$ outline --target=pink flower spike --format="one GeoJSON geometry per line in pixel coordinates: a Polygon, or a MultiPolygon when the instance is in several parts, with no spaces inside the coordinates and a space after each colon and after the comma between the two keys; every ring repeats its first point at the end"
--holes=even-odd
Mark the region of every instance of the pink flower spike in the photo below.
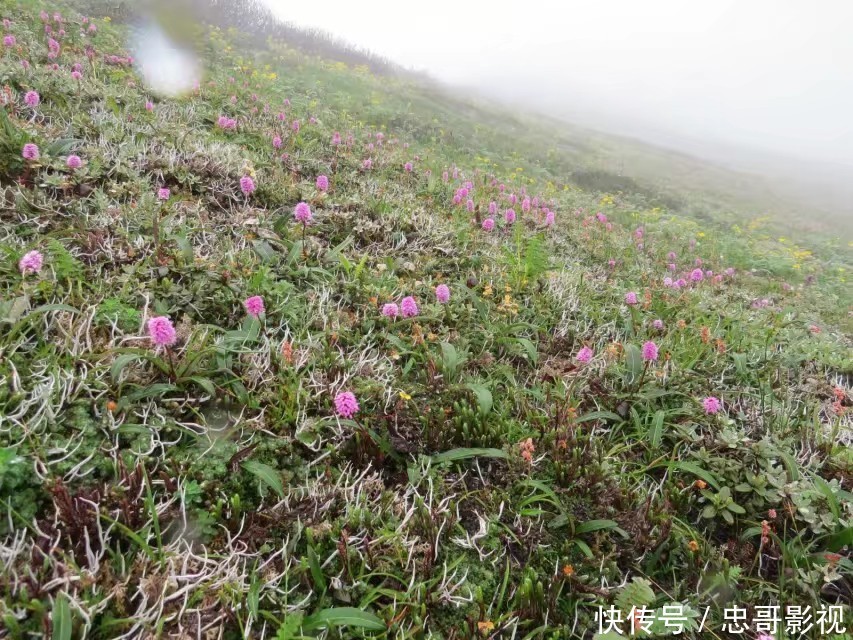
{"type": "Polygon", "coordinates": [[[160,188],[158,191],[158,199],[162,201],[167,201],[170,197],[170,189],[166,188],[160,188]]]}
{"type": "Polygon", "coordinates": [[[486,231],[491,231],[494,229],[495,225],[495,221],[491,218],[487,218],[483,220],[482,225],[482,229],[486,231]]]}
{"type": "Polygon", "coordinates": [[[24,99],[25,103],[30,107],[34,108],[38,106],[40,102],[40,95],[35,91],[31,91],[26,92],[24,99]]]}
{"type": "Polygon", "coordinates": [[[262,297],[256,295],[248,298],[244,301],[244,305],[248,314],[257,319],[265,310],[264,302],[262,297]]]}
{"type": "Polygon", "coordinates": [[[704,399],[702,403],[704,409],[706,413],[710,415],[715,414],[719,412],[722,406],[720,400],[713,396],[709,396],[704,399]]]}
{"type": "Polygon", "coordinates": [[[436,287],[435,292],[436,298],[439,303],[445,304],[449,301],[450,297],[450,291],[449,287],[445,284],[441,284],[436,287]]]}
{"type": "Polygon", "coordinates": [[[243,176],[240,180],[240,187],[243,194],[247,196],[251,194],[256,190],[256,186],[254,180],[249,176],[243,176]]]}
{"type": "Polygon", "coordinates": [[[340,392],[334,399],[336,413],[340,416],[348,419],[350,418],[359,411],[359,406],[355,396],[352,392],[340,392]]]}
{"type": "Polygon", "coordinates": [[[419,309],[414,297],[408,296],[403,299],[401,303],[401,311],[404,318],[413,317],[419,314],[419,309]]]}
{"type": "Polygon", "coordinates": [[[654,341],[648,341],[642,345],[642,354],[643,360],[648,361],[657,361],[658,357],[658,347],[654,341]]]}
{"type": "Polygon", "coordinates": [[[172,346],[177,340],[177,334],[171,321],[166,316],[160,316],[149,319],[147,325],[150,338],[152,342],[155,346],[172,346]]]}
{"type": "Polygon", "coordinates": [[[625,293],[625,304],[630,305],[634,305],[638,304],[638,299],[636,293],[632,291],[625,293]]]}
{"type": "Polygon", "coordinates": [[[309,223],[312,219],[312,213],[308,204],[304,202],[299,202],[296,206],[294,210],[294,217],[296,221],[305,224],[309,223]]]}
{"type": "Polygon", "coordinates": [[[80,157],[76,155],[69,155],[66,160],[66,166],[70,169],[79,169],[82,165],[82,161],[80,157]]]}
{"type": "Polygon", "coordinates": [[[40,153],[39,149],[37,145],[32,143],[28,143],[23,146],[22,153],[23,158],[29,161],[37,161],[40,157],[40,153]]]}
{"type": "Polygon", "coordinates": [[[38,274],[43,266],[43,256],[38,250],[33,250],[24,255],[19,262],[19,268],[23,276],[29,273],[38,274]]]}
{"type": "Polygon", "coordinates": [[[587,363],[591,361],[594,355],[592,349],[586,346],[579,350],[576,356],[576,361],[583,363],[587,363]]]}
{"type": "Polygon", "coordinates": [[[513,224],[516,219],[516,214],[514,209],[510,208],[505,211],[505,220],[507,224],[513,224]]]}
{"type": "Polygon", "coordinates": [[[384,317],[393,318],[397,317],[399,314],[399,308],[397,304],[393,303],[387,303],[383,305],[381,313],[384,317]]]}
{"type": "Polygon", "coordinates": [[[325,175],[319,175],[316,180],[316,188],[320,191],[324,192],[328,190],[329,186],[329,178],[325,175]]]}

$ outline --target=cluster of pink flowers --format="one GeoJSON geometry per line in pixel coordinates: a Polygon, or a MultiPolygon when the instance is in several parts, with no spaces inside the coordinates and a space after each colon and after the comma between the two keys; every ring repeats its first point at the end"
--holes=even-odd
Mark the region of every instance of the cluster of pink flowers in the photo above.
{"type": "Polygon", "coordinates": [[[632,306],[638,304],[638,298],[636,293],[632,291],[626,293],[624,298],[625,304],[632,306]]]}
{"type": "Polygon", "coordinates": [[[304,225],[308,224],[312,219],[312,213],[308,204],[304,202],[300,202],[295,206],[294,213],[294,219],[298,222],[304,225]]]}
{"type": "Polygon", "coordinates": [[[217,126],[222,129],[227,130],[235,130],[237,127],[237,121],[224,115],[220,115],[217,121],[217,126]]]}
{"type": "Polygon", "coordinates": [[[516,213],[513,208],[508,208],[505,212],[505,222],[508,224],[513,224],[516,220],[516,213]]]}
{"type": "Polygon", "coordinates": [[[24,276],[30,273],[36,274],[39,273],[43,265],[43,256],[38,250],[32,250],[24,255],[19,262],[19,269],[24,276]]]}
{"type": "Polygon", "coordinates": [[[528,438],[519,444],[520,454],[521,456],[528,464],[532,463],[533,454],[535,453],[535,447],[532,438],[528,438]]]}
{"type": "Polygon", "coordinates": [[[6,34],[3,39],[3,43],[5,47],[9,47],[10,48],[16,46],[16,37],[10,34],[6,34]]]}
{"type": "MultiPolygon", "coordinates": [[[[133,63],[133,57],[129,56],[105,55],[104,58],[105,63],[112,66],[131,66],[133,63]]],[[[77,71],[81,71],[81,69],[74,69],[77,71]]]]}
{"type": "Polygon", "coordinates": [[[349,419],[359,411],[359,405],[355,396],[352,392],[341,392],[336,395],[334,399],[335,409],[337,414],[342,417],[349,419]]]}
{"type": "Polygon", "coordinates": [[[416,301],[413,296],[408,296],[402,299],[401,306],[401,310],[402,316],[407,318],[416,316],[420,312],[416,301]]]}
{"type": "Polygon", "coordinates": [[[70,169],[79,169],[82,165],[82,161],[80,157],[72,154],[67,157],[66,162],[66,166],[70,169]]]}
{"type": "Polygon", "coordinates": [[[247,196],[251,194],[256,190],[256,186],[254,181],[252,177],[245,174],[240,180],[240,187],[243,194],[247,196]]]}
{"type": "Polygon", "coordinates": [[[384,317],[392,318],[396,318],[399,314],[399,308],[397,304],[393,303],[387,303],[383,305],[381,312],[384,317]]]}
{"type": "Polygon", "coordinates": [[[247,312],[251,317],[258,318],[265,310],[263,297],[255,295],[248,298],[244,301],[244,305],[247,312]]]}
{"type": "Polygon", "coordinates": [[[583,363],[587,363],[591,361],[594,355],[592,350],[589,346],[585,346],[580,349],[576,356],[576,361],[583,363]]]}
{"type": "Polygon", "coordinates": [[[316,186],[317,190],[324,192],[328,190],[329,186],[329,178],[325,175],[319,175],[316,179],[316,186]]]}
{"type": "Polygon", "coordinates": [[[26,160],[31,161],[35,161],[39,160],[40,156],[40,152],[39,148],[36,144],[32,143],[28,143],[23,146],[22,153],[22,157],[26,160]]]}
{"type": "Polygon", "coordinates": [[[165,201],[169,199],[171,194],[170,193],[170,189],[164,187],[158,189],[157,197],[161,201],[165,201]]]}
{"type": "Polygon", "coordinates": [[[154,345],[158,347],[163,346],[170,346],[175,344],[177,340],[177,336],[176,331],[171,321],[166,316],[157,316],[149,319],[147,325],[150,339],[154,345]]]}
{"type": "Polygon", "coordinates": [[[646,361],[656,361],[658,358],[658,347],[654,341],[648,341],[643,344],[642,349],[642,358],[646,361]]]}
{"type": "Polygon", "coordinates": [[[715,414],[719,412],[722,406],[722,405],[719,399],[713,396],[710,396],[705,398],[702,402],[706,414],[715,414]]]}
{"type": "Polygon", "coordinates": [[[493,230],[495,227],[495,223],[494,219],[490,218],[485,218],[482,223],[482,229],[488,232],[493,230]]]}
{"type": "Polygon", "coordinates": [[[450,297],[450,291],[449,287],[445,284],[441,284],[436,287],[435,292],[436,298],[439,303],[445,304],[449,301],[450,297]]]}
{"type": "Polygon", "coordinates": [[[32,89],[25,94],[24,99],[25,104],[30,107],[34,108],[38,106],[40,102],[40,94],[32,89]]]}

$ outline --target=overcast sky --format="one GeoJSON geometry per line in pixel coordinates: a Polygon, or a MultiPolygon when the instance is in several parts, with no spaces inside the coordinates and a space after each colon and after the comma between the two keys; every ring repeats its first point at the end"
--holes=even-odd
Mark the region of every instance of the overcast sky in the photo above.
{"type": "Polygon", "coordinates": [[[853,165],[853,2],[842,0],[584,0],[471,2],[464,0],[430,0],[426,2],[331,0],[264,0],[279,17],[299,25],[318,27],[409,67],[426,71],[441,81],[486,87],[492,92],[559,114],[573,114],[588,124],[606,124],[625,132],[657,131],[781,152],[802,159],[819,159],[853,165]]]}

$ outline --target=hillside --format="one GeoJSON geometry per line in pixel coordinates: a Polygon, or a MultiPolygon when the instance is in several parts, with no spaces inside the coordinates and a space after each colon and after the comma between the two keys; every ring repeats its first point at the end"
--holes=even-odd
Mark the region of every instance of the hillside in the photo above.
{"type": "MultiPolygon", "coordinates": [[[[621,618],[626,638],[634,625],[673,635],[672,605],[686,634],[727,637],[725,608],[777,604],[811,606],[826,638],[851,625],[853,307],[850,246],[837,238],[778,237],[774,219],[690,206],[704,194],[656,188],[585,161],[600,151],[596,141],[531,115],[512,115],[407,75],[308,53],[274,37],[206,26],[198,38],[207,76],[182,98],[157,97],[144,86],[125,50],[129,25],[77,13],[66,4],[0,0],[4,22],[0,124],[0,613],[0,638],[591,638],[599,629],[599,607],[621,618]]],[[[743,637],[762,637],[752,621],[743,637]]]]}

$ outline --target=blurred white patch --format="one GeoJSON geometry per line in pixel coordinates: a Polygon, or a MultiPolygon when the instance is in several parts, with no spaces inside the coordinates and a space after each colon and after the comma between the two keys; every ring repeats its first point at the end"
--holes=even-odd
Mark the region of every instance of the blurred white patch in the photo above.
{"type": "Polygon", "coordinates": [[[158,93],[173,96],[188,92],[194,88],[201,78],[201,67],[198,59],[192,51],[180,46],[170,39],[156,23],[148,22],[135,36],[133,44],[135,63],[142,74],[148,88],[158,93]]]}

